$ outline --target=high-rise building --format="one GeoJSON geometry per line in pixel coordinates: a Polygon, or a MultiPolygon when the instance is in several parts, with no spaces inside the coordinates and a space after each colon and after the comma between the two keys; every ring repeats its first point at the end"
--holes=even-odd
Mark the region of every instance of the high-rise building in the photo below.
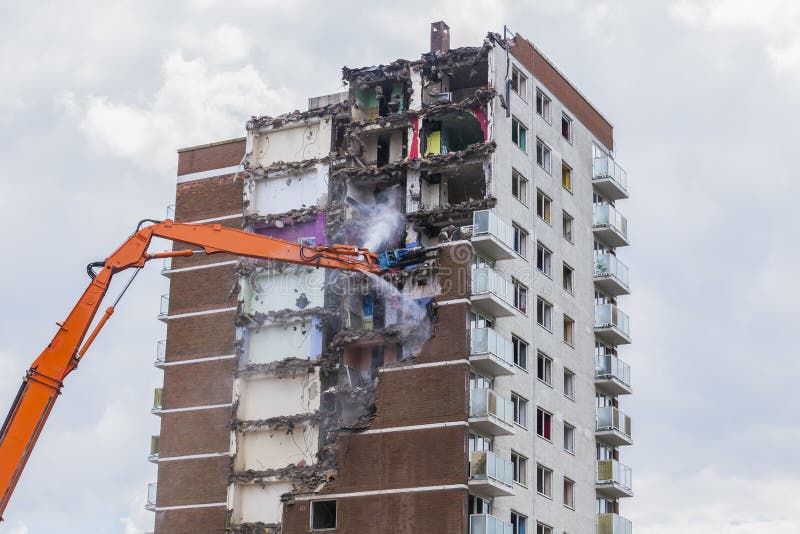
{"type": "Polygon", "coordinates": [[[631,419],[619,410],[618,397],[631,393],[630,369],[618,356],[618,347],[630,343],[628,319],[616,299],[629,293],[628,271],[616,251],[628,244],[627,223],[615,204],[628,196],[626,173],[614,160],[613,127],[540,51],[522,36],[489,34],[481,46],[451,49],[448,25],[438,22],[431,25],[431,50],[415,60],[399,60],[373,67],[342,69],[347,92],[309,99],[309,110],[249,120],[244,138],[180,150],[174,220],[230,226],[308,245],[353,244],[377,251],[424,247],[415,263],[376,277],[215,254],[173,259],[165,268],[171,292],[161,300],[168,336],[159,346],[157,365],[164,370],[164,388],[157,390],[154,412],[161,416],[161,435],[153,438],[152,461],[158,462],[158,483],[151,486],[148,506],[155,511],[156,533],[237,532],[443,533],[631,534],[631,523],[620,515],[620,499],[632,496],[631,470],[620,461],[620,448],[631,444],[631,419]]]}

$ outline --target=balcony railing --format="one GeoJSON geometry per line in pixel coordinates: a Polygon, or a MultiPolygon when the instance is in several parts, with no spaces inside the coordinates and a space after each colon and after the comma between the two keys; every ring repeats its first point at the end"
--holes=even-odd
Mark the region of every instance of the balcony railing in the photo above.
{"type": "Polygon", "coordinates": [[[513,406],[512,402],[496,394],[492,389],[472,389],[470,393],[470,423],[489,435],[506,435],[514,433],[513,424],[513,406]]]}
{"type": "Polygon", "coordinates": [[[161,296],[160,301],[160,305],[158,319],[164,319],[168,316],[169,310],[169,294],[165,294],[161,296]]]}
{"type": "Polygon", "coordinates": [[[606,253],[600,254],[594,256],[594,278],[596,282],[613,295],[624,294],[629,293],[629,268],[613,254],[606,253]]]}
{"type": "Polygon", "coordinates": [[[487,367],[486,371],[493,375],[501,374],[503,375],[513,373],[514,368],[513,355],[513,343],[508,339],[501,336],[492,328],[473,328],[471,331],[471,355],[478,365],[477,361],[479,357],[487,357],[495,361],[482,363],[483,367],[487,367]]]}
{"type": "Polygon", "coordinates": [[[166,208],[166,218],[172,220],[174,220],[175,216],[175,204],[171,204],[173,205],[168,205],[166,208]]]}
{"type": "Polygon", "coordinates": [[[607,203],[595,204],[593,208],[593,228],[603,240],[612,246],[623,246],[628,244],[628,236],[627,219],[617,211],[615,207],[607,203]]]}
{"type": "Polygon", "coordinates": [[[147,458],[151,461],[157,461],[160,454],[160,435],[152,435],[151,438],[150,451],[149,458],[147,458]]]}
{"type": "Polygon", "coordinates": [[[470,534],[513,534],[512,525],[501,520],[489,514],[470,515],[470,534]]]}
{"type": "Polygon", "coordinates": [[[630,343],[630,320],[627,314],[618,309],[616,305],[608,303],[606,304],[599,304],[595,306],[595,331],[597,335],[612,344],[621,344],[630,343]]]}
{"type": "Polygon", "coordinates": [[[472,242],[476,249],[493,259],[507,259],[514,256],[514,229],[512,225],[504,221],[491,210],[481,210],[473,213],[472,242]]]}
{"type": "Polygon", "coordinates": [[[631,384],[630,370],[630,366],[615,356],[610,354],[604,354],[602,355],[596,355],[596,378],[599,380],[612,380],[630,388],[631,384]]]}
{"type": "Polygon", "coordinates": [[[510,461],[502,459],[492,452],[488,451],[480,451],[471,453],[470,468],[470,480],[484,480],[504,486],[510,489],[513,487],[513,465],[510,461]]]}
{"type": "Polygon", "coordinates": [[[164,365],[166,356],[166,340],[160,340],[157,342],[156,355],[156,366],[164,365]]]}
{"type": "Polygon", "coordinates": [[[601,487],[604,486],[617,489],[624,495],[632,493],[632,469],[616,460],[598,460],[598,469],[597,486],[601,487]]]}
{"type": "Polygon", "coordinates": [[[609,156],[606,155],[594,158],[593,165],[593,181],[600,182],[610,181],[609,186],[613,186],[613,190],[611,187],[603,187],[602,192],[613,200],[621,198],[627,198],[628,181],[626,171],[609,156]]]}
{"type": "Polygon", "coordinates": [[[147,500],[145,508],[150,511],[154,511],[156,507],[157,487],[157,483],[149,483],[147,489],[147,500]]]}
{"type": "Polygon", "coordinates": [[[632,523],[631,521],[616,514],[610,513],[598,514],[598,534],[632,534],[632,523]]]}
{"type": "MultiPolygon", "coordinates": [[[[631,418],[627,415],[616,408],[611,406],[597,408],[597,432],[609,432],[618,434],[621,441],[630,443],[631,437],[631,418]]],[[[614,443],[620,445],[625,443],[614,443]]]]}
{"type": "Polygon", "coordinates": [[[163,400],[163,388],[154,388],[154,395],[153,406],[152,410],[155,412],[162,410],[163,400]]]}
{"type": "Polygon", "coordinates": [[[474,304],[490,315],[496,317],[509,316],[514,314],[515,310],[513,303],[514,289],[512,283],[492,267],[472,268],[471,275],[471,292],[474,304]]]}
{"type": "Polygon", "coordinates": [[[162,274],[168,273],[172,268],[172,257],[164,257],[162,263],[162,274]]]}

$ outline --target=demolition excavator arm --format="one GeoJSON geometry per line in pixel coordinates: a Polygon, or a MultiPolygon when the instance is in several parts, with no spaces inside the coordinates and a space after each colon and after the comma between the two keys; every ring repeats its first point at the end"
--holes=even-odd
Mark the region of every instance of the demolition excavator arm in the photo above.
{"type": "Polygon", "coordinates": [[[52,340],[30,367],[0,431],[0,515],[1,517],[62,387],[65,377],[76,368],[94,339],[113,313],[119,298],[106,311],[90,334],[89,329],[102,303],[114,275],[127,269],[141,269],[149,259],[188,256],[199,254],[229,253],[240,256],[320,267],[377,274],[383,270],[377,256],[367,250],[345,245],[308,246],[216,225],[182,224],[169,220],[159,221],[146,220],[139,224],[137,231],[104,261],[90,264],[87,269],[92,280],[66,319],[58,325],[59,329],[52,340]],[[153,237],[158,237],[200,248],[149,254],[148,248],[153,237]],[[143,227],[144,222],[154,223],[143,227]]]}

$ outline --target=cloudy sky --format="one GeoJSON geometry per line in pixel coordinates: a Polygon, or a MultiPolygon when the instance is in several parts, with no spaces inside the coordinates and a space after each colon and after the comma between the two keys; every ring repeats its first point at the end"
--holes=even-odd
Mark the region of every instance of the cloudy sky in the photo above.
{"type": "MultiPolygon", "coordinates": [[[[628,170],[633,199],[624,203],[634,246],[622,252],[632,271],[634,294],[623,302],[631,316],[634,344],[624,356],[633,366],[635,395],[622,401],[634,420],[636,446],[625,450],[625,462],[633,467],[636,497],[623,508],[639,534],[800,533],[800,425],[795,396],[800,377],[796,348],[798,238],[797,119],[800,115],[800,4],[791,0],[570,0],[527,2],[496,0],[411,1],[382,8],[373,3],[250,0],[34,2],[4,3],[0,20],[0,220],[5,261],[0,266],[0,300],[6,304],[0,327],[0,409],[10,406],[22,376],[87,283],[84,266],[112,251],[143,217],[162,217],[174,198],[176,148],[241,135],[248,116],[304,108],[308,96],[338,91],[341,67],[369,65],[399,57],[415,58],[428,47],[428,22],[444,18],[451,26],[453,46],[480,44],[487,31],[501,31],[505,23],[535,42],[615,124],[618,161],[628,170]]],[[[155,318],[166,283],[155,264],[141,275],[80,369],[70,379],[6,514],[5,533],[100,532],[132,534],[151,529],[153,515],[144,510],[146,483],[155,480],[155,467],[146,462],[150,434],[158,433],[158,420],[148,412],[161,373],[152,367],[156,342],[166,330],[155,318]]]]}

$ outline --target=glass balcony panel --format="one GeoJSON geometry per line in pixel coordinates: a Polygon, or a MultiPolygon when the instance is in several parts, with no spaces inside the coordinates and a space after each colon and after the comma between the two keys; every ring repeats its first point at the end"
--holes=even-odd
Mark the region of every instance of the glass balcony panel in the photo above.
{"type": "Polygon", "coordinates": [[[169,311],[169,294],[165,294],[161,296],[160,303],[159,318],[167,318],[169,311]]]}
{"type": "MultiPolygon", "coordinates": [[[[473,239],[481,237],[491,237],[497,240],[504,246],[506,250],[494,250],[490,247],[486,247],[489,254],[494,256],[498,259],[505,259],[513,257],[511,253],[514,249],[514,231],[513,226],[502,219],[492,210],[481,210],[473,213],[473,228],[472,232],[473,239]]],[[[485,248],[480,246],[477,248],[485,248]]]]}
{"type": "Polygon", "coordinates": [[[611,180],[615,182],[617,186],[624,195],[622,198],[627,195],[628,184],[626,171],[610,156],[606,155],[594,158],[593,165],[593,180],[611,180]]]}
{"type": "Polygon", "coordinates": [[[616,484],[627,490],[632,490],[632,470],[627,466],[615,460],[600,460],[598,463],[598,484],[616,484]]]}
{"type": "Polygon", "coordinates": [[[630,337],[629,318],[625,313],[618,309],[616,305],[610,304],[601,304],[595,306],[595,328],[614,328],[620,331],[626,337],[630,337]]]}
{"type": "Polygon", "coordinates": [[[607,203],[595,204],[593,208],[593,230],[596,237],[613,247],[625,246],[629,244],[628,240],[627,219],[616,210],[615,207],[607,203]]]}
{"type": "Polygon", "coordinates": [[[631,386],[630,370],[630,366],[615,356],[608,354],[596,356],[596,377],[600,379],[614,379],[628,386],[631,386]]]}
{"type": "Polygon", "coordinates": [[[470,472],[470,478],[481,479],[494,481],[509,487],[513,486],[513,465],[510,461],[502,459],[493,452],[485,451],[480,451],[471,453],[470,472]]]}
{"type": "Polygon", "coordinates": [[[149,483],[147,489],[147,499],[146,508],[149,510],[154,510],[156,505],[157,489],[157,483],[149,483]]]}
{"type": "Polygon", "coordinates": [[[159,410],[162,408],[163,400],[163,388],[155,388],[154,395],[153,410],[159,410]]]}
{"type": "Polygon", "coordinates": [[[160,451],[160,435],[151,436],[151,442],[150,455],[155,456],[159,455],[160,451]]]}
{"type": "Polygon", "coordinates": [[[513,534],[512,525],[501,520],[489,514],[470,515],[470,534],[513,534]]]}
{"type": "Polygon", "coordinates": [[[616,514],[608,513],[598,515],[598,534],[632,534],[632,522],[629,520],[616,514]]]}
{"type": "Polygon", "coordinates": [[[482,268],[477,268],[472,270],[472,294],[476,295],[490,293],[495,295],[505,302],[510,305],[513,303],[513,288],[512,284],[495,270],[487,266],[482,268]]]}
{"type": "Polygon", "coordinates": [[[157,342],[156,361],[158,363],[165,363],[166,345],[166,340],[161,340],[157,342]]]}
{"type": "Polygon", "coordinates": [[[501,336],[492,328],[474,328],[471,332],[471,341],[472,347],[471,354],[475,355],[482,354],[491,354],[513,366],[513,345],[511,341],[501,336]]]}
{"type": "Polygon", "coordinates": [[[485,389],[472,389],[470,396],[470,417],[494,417],[510,425],[513,423],[513,405],[511,401],[499,396],[493,390],[485,389]]]}
{"type": "Polygon", "coordinates": [[[615,430],[627,436],[631,436],[631,418],[613,406],[607,407],[597,408],[597,430],[615,430]]]}
{"type": "Polygon", "coordinates": [[[614,254],[603,254],[595,255],[595,260],[594,277],[605,277],[612,276],[616,278],[626,286],[629,286],[629,270],[627,266],[619,260],[614,254]]]}

